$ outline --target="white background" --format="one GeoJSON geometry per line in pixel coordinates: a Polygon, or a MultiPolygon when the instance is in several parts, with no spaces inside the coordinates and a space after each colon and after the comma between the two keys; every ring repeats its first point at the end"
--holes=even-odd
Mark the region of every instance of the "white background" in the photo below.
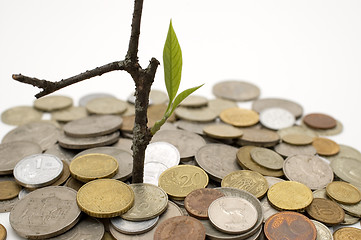
{"type": "MultiPolygon", "coordinates": [[[[162,62],[162,50],[171,18],[183,52],[183,70],[180,90],[206,83],[197,93],[212,98],[212,86],[219,81],[229,79],[238,79],[252,82],[261,88],[261,97],[276,97],[289,99],[300,103],[304,108],[304,113],[319,112],[329,114],[344,124],[344,133],[330,138],[339,143],[348,145],[361,150],[360,104],[361,98],[361,2],[345,0],[339,1],[330,0],[276,1],[265,0],[255,1],[227,0],[223,1],[205,0],[152,0],[144,3],[139,50],[139,58],[142,66],[146,67],[151,57],[155,57],[162,62]]],[[[85,0],[81,1],[59,0],[35,0],[29,1],[11,0],[0,0],[0,111],[19,105],[31,105],[38,90],[34,87],[13,81],[10,75],[17,73],[54,81],[62,79],[113,61],[122,60],[126,54],[130,33],[130,26],[133,4],[132,0],[85,0]]],[[[125,100],[134,89],[134,85],[128,74],[117,71],[66,88],[55,93],[71,96],[76,104],[82,95],[97,92],[107,92],[125,100]]],[[[154,85],[155,89],[165,90],[162,64],[158,69],[154,85]]],[[[15,236],[7,220],[9,214],[0,214],[0,223],[5,224],[9,233],[8,239],[21,239],[15,236]]],[[[0,139],[13,127],[0,123],[0,139]]]]}

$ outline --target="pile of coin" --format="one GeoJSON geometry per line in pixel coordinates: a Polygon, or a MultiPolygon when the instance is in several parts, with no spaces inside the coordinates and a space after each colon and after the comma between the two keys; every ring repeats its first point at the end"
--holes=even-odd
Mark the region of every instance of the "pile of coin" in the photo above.
{"type": "MultiPolygon", "coordinates": [[[[304,115],[302,106],[290,100],[274,98],[259,99],[260,89],[250,83],[236,80],[219,82],[213,88],[215,100],[196,95],[188,97],[155,135],[146,150],[145,159],[144,184],[131,184],[132,162],[132,131],[134,124],[134,94],[130,94],[126,102],[108,94],[93,94],[82,97],[75,107],[71,98],[63,96],[50,96],[36,100],[33,106],[14,107],[3,112],[1,118],[4,123],[18,126],[3,137],[0,148],[0,212],[10,212],[9,222],[19,236],[36,239],[68,239],[85,237],[96,240],[105,239],[248,239],[342,239],[346,236],[356,239],[361,238],[360,225],[347,227],[343,225],[360,224],[361,212],[361,153],[352,147],[334,142],[328,137],[342,132],[342,123],[325,113],[311,113],[304,115]],[[253,101],[251,109],[238,107],[238,101],[253,101]],[[51,113],[52,121],[41,120],[44,113],[51,113]]],[[[154,90],[151,94],[148,114],[150,127],[161,118],[166,109],[167,95],[163,92],[154,90]]],[[[0,238],[6,230],[0,226],[0,238]]]]}

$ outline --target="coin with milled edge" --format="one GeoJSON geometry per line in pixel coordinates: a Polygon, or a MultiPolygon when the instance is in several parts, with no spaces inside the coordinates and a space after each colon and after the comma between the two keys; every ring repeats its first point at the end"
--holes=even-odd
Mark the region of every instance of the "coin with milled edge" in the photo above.
{"type": "Polygon", "coordinates": [[[348,182],[354,185],[354,186],[361,187],[361,165],[359,160],[351,158],[342,157],[334,159],[331,163],[331,166],[336,176],[343,180],[344,181],[348,182]]]}
{"type": "Polygon", "coordinates": [[[317,137],[313,139],[312,145],[316,150],[319,155],[330,156],[334,155],[338,153],[340,149],[338,144],[330,139],[318,137],[317,137]]]}
{"type": "Polygon", "coordinates": [[[295,122],[296,121],[295,117],[292,113],[285,109],[277,107],[272,107],[274,108],[268,108],[261,111],[259,116],[261,124],[267,128],[274,130],[278,130],[284,128],[286,128],[292,126],[295,122]]]}
{"type": "Polygon", "coordinates": [[[235,107],[236,108],[231,108],[224,110],[220,113],[220,118],[223,122],[227,123],[236,127],[246,127],[254,125],[259,122],[259,117],[258,113],[252,110],[235,107]]]}
{"type": "Polygon", "coordinates": [[[7,232],[5,227],[1,224],[0,225],[0,240],[5,240],[7,236],[7,232]]]}
{"type": "Polygon", "coordinates": [[[322,223],[318,221],[310,219],[315,226],[317,231],[317,236],[316,240],[333,240],[333,238],[332,234],[330,230],[327,226],[322,223]]]}
{"type": "Polygon", "coordinates": [[[21,189],[21,186],[19,185],[14,181],[0,181],[0,200],[8,200],[17,197],[21,189]]]}
{"type": "Polygon", "coordinates": [[[1,115],[1,120],[6,124],[12,125],[16,125],[16,126],[25,124],[33,121],[37,121],[41,120],[43,113],[29,106],[16,106],[18,107],[13,107],[4,111],[1,115]]]}
{"type": "Polygon", "coordinates": [[[218,113],[217,113],[212,109],[208,106],[204,106],[204,107],[195,108],[181,107],[177,107],[175,110],[175,114],[178,118],[189,121],[202,122],[207,122],[215,120],[218,116],[218,113]]]}
{"type": "Polygon", "coordinates": [[[361,200],[361,191],[351,184],[345,182],[339,181],[333,181],[327,185],[326,190],[327,196],[339,203],[351,205],[359,203],[361,200]]]}
{"type": "Polygon", "coordinates": [[[253,161],[264,167],[274,170],[278,170],[282,169],[284,161],[282,157],[278,154],[270,149],[258,147],[256,147],[251,149],[250,154],[253,161]]]}
{"type": "Polygon", "coordinates": [[[280,141],[280,137],[279,136],[276,132],[270,130],[264,129],[258,129],[244,128],[246,129],[242,129],[243,133],[238,142],[239,145],[244,146],[249,145],[263,147],[270,147],[274,146],[280,141]]]}
{"type": "Polygon", "coordinates": [[[148,220],[140,221],[134,222],[136,221],[130,221],[120,218],[122,217],[111,218],[110,222],[115,229],[120,232],[126,234],[132,235],[141,234],[146,232],[150,230],[154,227],[155,227],[158,222],[159,218],[159,216],[156,217],[148,220]]]}
{"type": "Polygon", "coordinates": [[[117,131],[116,132],[106,135],[94,137],[81,138],[77,138],[68,136],[63,133],[59,135],[58,141],[60,146],[64,148],[71,149],[85,149],[110,145],[118,141],[120,133],[121,132],[117,131]]]}
{"type": "Polygon", "coordinates": [[[274,148],[275,151],[279,154],[284,157],[288,157],[294,155],[315,155],[316,153],[316,149],[311,145],[298,146],[289,144],[284,142],[277,144],[274,148]]]}
{"type": "Polygon", "coordinates": [[[243,133],[244,132],[240,129],[227,124],[211,124],[213,125],[209,125],[203,128],[203,132],[210,137],[218,139],[231,139],[241,137],[243,133]]]}
{"type": "Polygon", "coordinates": [[[187,97],[180,103],[180,106],[187,107],[197,107],[206,106],[208,103],[208,99],[202,96],[195,95],[191,95],[187,97]]]}
{"type": "Polygon", "coordinates": [[[103,98],[96,98],[91,100],[87,102],[86,106],[85,106],[88,112],[92,114],[121,114],[125,112],[127,107],[127,103],[123,101],[113,97],[105,97],[103,98]]]}
{"type": "Polygon", "coordinates": [[[341,223],[344,219],[345,215],[344,211],[338,204],[333,201],[327,199],[321,198],[314,198],[312,202],[306,209],[307,214],[313,218],[329,226],[333,225],[337,225],[341,223]]]}
{"type": "Polygon", "coordinates": [[[52,96],[47,96],[39,98],[34,101],[34,107],[39,110],[43,111],[50,112],[67,108],[73,105],[73,101],[70,97],[58,95],[54,95],[52,96]]]}
{"type": "Polygon", "coordinates": [[[361,229],[353,227],[345,227],[337,230],[333,233],[334,240],[346,240],[361,239],[361,229]]]}
{"type": "Polygon", "coordinates": [[[336,127],[337,122],[336,121],[334,118],[328,115],[321,113],[312,113],[305,116],[304,115],[303,121],[306,125],[312,128],[321,129],[331,129],[335,127],[336,127]]]}
{"type": "Polygon", "coordinates": [[[235,101],[248,101],[253,100],[258,98],[260,94],[260,89],[255,85],[251,83],[243,81],[235,80],[229,80],[227,81],[222,81],[213,85],[212,91],[215,96],[221,98],[230,100],[235,101]]]}
{"type": "Polygon", "coordinates": [[[275,98],[262,98],[264,99],[259,99],[254,101],[252,104],[252,109],[260,113],[261,112],[265,109],[270,108],[276,107],[284,109],[290,112],[297,118],[301,117],[303,113],[303,109],[302,106],[297,103],[290,100],[275,98]]]}

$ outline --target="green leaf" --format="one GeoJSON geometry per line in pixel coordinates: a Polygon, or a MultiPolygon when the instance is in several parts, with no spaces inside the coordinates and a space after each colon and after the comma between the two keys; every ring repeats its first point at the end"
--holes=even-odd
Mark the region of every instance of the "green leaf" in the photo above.
{"type": "Polygon", "coordinates": [[[176,35],[172,26],[172,20],[170,23],[166,41],[164,47],[163,51],[164,73],[165,82],[169,98],[169,102],[171,103],[175,97],[177,93],[181,79],[182,63],[182,54],[180,46],[176,35]]]}
{"type": "Polygon", "coordinates": [[[169,113],[165,113],[169,116],[173,113],[177,106],[187,97],[195,91],[204,85],[203,83],[202,85],[195,87],[187,89],[180,93],[175,99],[172,105],[172,108],[170,112],[169,113]]]}

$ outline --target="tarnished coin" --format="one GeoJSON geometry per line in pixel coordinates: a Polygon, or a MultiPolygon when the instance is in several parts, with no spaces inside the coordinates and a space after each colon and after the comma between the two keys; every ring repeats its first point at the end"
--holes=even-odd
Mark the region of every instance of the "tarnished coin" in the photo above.
{"type": "Polygon", "coordinates": [[[72,228],[68,231],[58,236],[51,238],[48,239],[51,240],[63,240],[76,239],[97,240],[102,240],[105,231],[104,226],[103,224],[96,219],[88,216],[82,219],[72,228]]]}
{"type": "Polygon", "coordinates": [[[201,189],[197,189],[189,193],[186,197],[184,201],[184,205],[186,210],[187,210],[188,214],[194,217],[202,219],[207,219],[208,217],[208,209],[211,203],[215,200],[219,198],[224,196],[224,194],[216,189],[203,188],[201,189]]]}
{"type": "Polygon", "coordinates": [[[263,147],[268,147],[275,146],[280,140],[280,139],[279,135],[275,132],[270,130],[264,129],[242,129],[243,133],[241,137],[238,142],[241,146],[249,145],[263,147]]]}
{"type": "Polygon", "coordinates": [[[312,145],[316,150],[319,155],[330,156],[334,155],[338,153],[340,149],[338,144],[330,139],[327,138],[317,137],[313,139],[312,145]]]}
{"type": "Polygon", "coordinates": [[[218,113],[217,113],[212,109],[208,106],[204,106],[204,107],[193,108],[183,107],[177,107],[175,111],[176,116],[181,119],[189,121],[203,122],[207,122],[215,120],[218,116],[218,113]]]}
{"type": "Polygon", "coordinates": [[[311,222],[315,225],[317,232],[317,236],[316,240],[333,240],[333,237],[331,232],[329,228],[322,223],[318,221],[314,220],[311,220],[311,222]]]}
{"type": "Polygon", "coordinates": [[[86,106],[85,106],[88,112],[92,114],[121,114],[125,112],[127,107],[127,103],[123,101],[113,97],[105,97],[103,98],[96,98],[91,100],[87,102],[86,106]]]}
{"type": "Polygon", "coordinates": [[[216,199],[212,202],[208,209],[209,218],[212,224],[219,230],[227,233],[234,234],[239,234],[247,231],[255,225],[257,221],[257,211],[255,207],[248,201],[244,199],[239,197],[234,197],[227,196],[216,199]]]}
{"type": "Polygon", "coordinates": [[[134,202],[134,206],[121,216],[123,219],[131,221],[143,221],[155,218],[161,214],[166,210],[168,202],[168,197],[165,191],[158,187],[151,184],[143,183],[137,184],[129,184],[134,193],[135,198],[134,202]]]}
{"type": "Polygon", "coordinates": [[[208,101],[208,106],[213,112],[217,114],[217,116],[224,110],[229,108],[233,108],[238,106],[236,102],[220,98],[216,98],[208,101]]]}
{"type": "Polygon", "coordinates": [[[12,174],[14,168],[17,163],[18,162],[25,157],[30,155],[37,154],[41,153],[42,151],[41,146],[36,143],[25,141],[17,141],[13,142],[5,143],[0,144],[0,175],[12,174]]]}
{"type": "Polygon", "coordinates": [[[66,161],[62,160],[63,166],[63,170],[61,175],[55,182],[50,185],[52,186],[59,186],[64,184],[70,176],[70,172],[69,165],[66,161]]]}
{"type": "Polygon", "coordinates": [[[309,127],[319,129],[331,129],[335,127],[336,127],[337,122],[336,121],[334,118],[326,114],[320,113],[312,113],[305,116],[304,115],[303,122],[309,127]]]}
{"type": "Polygon", "coordinates": [[[231,80],[227,81],[222,81],[214,85],[212,90],[214,95],[217,97],[234,101],[248,101],[253,100],[258,98],[260,94],[260,89],[255,85],[251,83],[243,81],[235,80],[231,80]]]}
{"type": "Polygon", "coordinates": [[[283,141],[289,144],[294,145],[307,145],[312,143],[314,138],[306,134],[287,134],[282,137],[282,141],[283,141]]]}
{"type": "Polygon", "coordinates": [[[168,168],[179,165],[180,159],[180,154],[177,148],[173,145],[167,142],[157,141],[159,142],[154,142],[148,145],[145,151],[145,158],[144,162],[147,163],[155,162],[156,163],[160,163],[164,165],[168,168]]]}
{"type": "Polygon", "coordinates": [[[62,234],[74,226],[79,220],[81,212],[76,203],[76,191],[67,187],[51,186],[36,190],[30,193],[16,204],[10,212],[9,220],[12,227],[17,234],[25,238],[40,239],[53,237],[62,234]]]}
{"type": "Polygon", "coordinates": [[[293,145],[284,142],[277,144],[273,149],[279,154],[284,157],[288,157],[294,155],[314,155],[316,154],[316,150],[312,145],[298,146],[293,145]]]}
{"type": "Polygon", "coordinates": [[[12,125],[16,125],[16,126],[25,124],[33,121],[37,121],[41,120],[43,113],[29,106],[16,106],[18,107],[13,107],[4,111],[1,115],[1,120],[6,124],[12,125]]]}
{"type": "Polygon", "coordinates": [[[268,108],[261,111],[259,116],[261,124],[267,128],[274,130],[278,130],[284,128],[286,128],[292,126],[295,122],[296,121],[295,117],[292,113],[285,109],[277,107],[272,107],[274,108],[268,108]]]}
{"type": "Polygon", "coordinates": [[[8,212],[12,211],[11,210],[14,206],[19,200],[18,196],[17,198],[16,196],[15,198],[7,200],[0,201],[0,213],[8,212]]]}
{"type": "Polygon", "coordinates": [[[252,110],[235,107],[236,108],[231,108],[224,110],[220,113],[220,119],[224,122],[237,127],[246,127],[254,125],[259,122],[259,117],[258,113],[252,110]]]}
{"type": "Polygon", "coordinates": [[[335,159],[331,162],[331,166],[336,176],[343,180],[344,181],[348,182],[354,185],[354,186],[361,187],[361,166],[360,161],[352,158],[341,157],[335,159]]]}
{"type": "Polygon", "coordinates": [[[89,182],[84,185],[78,190],[77,197],[77,202],[81,210],[87,214],[94,217],[101,218],[107,218],[119,216],[126,212],[133,206],[134,202],[134,192],[129,186],[122,182],[117,180],[111,179],[98,179],[89,182]]]}
{"type": "Polygon", "coordinates": [[[325,188],[328,184],[332,182],[334,177],[333,171],[329,164],[324,161],[320,157],[311,155],[294,155],[289,157],[284,161],[283,170],[287,178],[292,181],[296,181],[304,184],[313,190],[325,188]]]}
{"type": "Polygon", "coordinates": [[[21,186],[19,185],[14,181],[0,181],[0,200],[8,200],[17,197],[21,189],[21,186]]]}
{"type": "Polygon", "coordinates": [[[58,158],[67,162],[68,163],[72,162],[71,161],[78,152],[78,151],[70,149],[67,149],[62,147],[58,144],[54,144],[54,145],[47,149],[44,153],[47,154],[54,155],[58,157],[58,158]]]}
{"type": "Polygon", "coordinates": [[[95,153],[90,153],[83,155],[79,156],[72,160],[70,166],[70,170],[72,177],[78,180],[83,182],[87,182],[95,179],[106,178],[110,178],[114,176],[117,172],[119,167],[117,160],[113,157],[107,154],[95,153]]]}
{"type": "Polygon", "coordinates": [[[0,225],[0,240],[5,240],[7,236],[7,232],[5,227],[1,224],[0,225]]]}
{"type": "Polygon", "coordinates": [[[84,183],[79,181],[74,178],[71,177],[66,181],[65,186],[73,189],[76,191],[78,191],[84,184],[84,183]]]}
{"type": "Polygon", "coordinates": [[[343,157],[356,159],[360,161],[361,163],[361,155],[360,151],[352,147],[347,145],[339,144],[340,150],[336,155],[330,156],[326,156],[324,157],[330,161],[332,161],[337,158],[343,157]]]}
{"type": "Polygon", "coordinates": [[[339,224],[342,225],[351,225],[355,224],[360,221],[360,218],[356,217],[350,215],[345,212],[345,216],[343,221],[339,224]]]}
{"type": "Polygon", "coordinates": [[[20,126],[12,130],[6,134],[2,140],[2,144],[3,143],[18,141],[27,141],[36,143],[40,145],[43,151],[47,149],[57,142],[58,137],[59,133],[58,129],[53,124],[46,122],[32,122],[20,126]]]}
{"type": "Polygon", "coordinates": [[[234,171],[241,170],[240,166],[237,163],[237,158],[236,156],[238,149],[234,147],[228,145],[222,144],[207,144],[200,148],[196,154],[195,157],[197,164],[209,174],[210,178],[218,182],[219,182],[228,174],[234,171]],[[219,160],[222,159],[222,161],[219,160]]]}
{"type": "Polygon", "coordinates": [[[99,98],[107,98],[111,97],[115,98],[116,97],[108,93],[92,93],[81,97],[78,102],[79,106],[84,107],[85,107],[88,102],[94,99],[99,98]]]}
{"type": "Polygon", "coordinates": [[[211,124],[213,125],[209,125],[203,128],[203,132],[210,137],[218,139],[231,139],[241,137],[243,133],[244,132],[240,129],[227,124],[211,124]]]}
{"type": "Polygon", "coordinates": [[[53,183],[61,176],[63,169],[63,162],[57,157],[53,155],[45,154],[35,154],[24,158],[16,164],[13,173],[16,180],[19,184],[25,187],[32,188],[37,188],[49,185],[53,183]]]}
{"type": "Polygon", "coordinates": [[[39,98],[34,101],[34,107],[39,110],[47,112],[50,112],[67,108],[73,105],[73,101],[70,97],[58,95],[53,95],[51,96],[47,96],[39,98]]]}
{"type": "Polygon", "coordinates": [[[53,112],[51,114],[52,119],[61,122],[68,122],[86,117],[88,115],[86,109],[83,107],[73,107],[75,106],[67,108],[66,109],[53,112]]]}
{"type": "Polygon", "coordinates": [[[141,234],[146,232],[150,230],[155,227],[158,222],[159,218],[159,216],[156,217],[148,220],[140,221],[134,222],[136,221],[129,221],[124,219],[120,217],[113,218],[112,217],[110,221],[112,226],[118,231],[125,234],[132,235],[141,234]]]}
{"type": "Polygon", "coordinates": [[[259,99],[254,101],[252,104],[252,109],[260,113],[265,109],[270,108],[276,107],[285,109],[290,112],[297,118],[301,117],[303,113],[303,109],[302,106],[297,103],[290,100],[283,99],[277,98],[262,98],[264,99],[259,99]]]}
{"type": "Polygon", "coordinates": [[[253,161],[264,167],[274,170],[278,170],[282,169],[284,161],[282,157],[278,154],[270,149],[258,147],[256,147],[251,149],[250,154],[253,161]]]}
{"type": "Polygon", "coordinates": [[[208,99],[202,96],[195,95],[191,95],[186,98],[180,103],[180,106],[187,107],[199,107],[206,106],[208,103],[208,99]]]}
{"type": "Polygon", "coordinates": [[[361,229],[353,227],[345,227],[337,230],[333,233],[334,240],[342,240],[361,239],[361,229]]]}
{"type": "Polygon", "coordinates": [[[207,122],[196,122],[183,120],[179,120],[174,123],[174,125],[175,125],[180,129],[195,133],[200,135],[204,135],[203,129],[207,126],[210,125],[217,123],[215,121],[207,122]]]}
{"type": "Polygon", "coordinates": [[[63,133],[60,134],[58,140],[60,146],[64,148],[71,149],[85,149],[104,146],[110,145],[118,141],[120,135],[119,131],[116,131],[116,132],[106,135],[94,137],[81,138],[77,138],[68,136],[63,133]]]}
{"type": "Polygon", "coordinates": [[[276,214],[272,216],[265,222],[264,229],[265,234],[268,240],[280,240],[280,236],[285,239],[310,240],[316,240],[317,232],[316,228],[309,218],[299,213],[295,212],[290,212],[286,211],[282,212],[276,214]]]}
{"type": "Polygon", "coordinates": [[[351,184],[345,182],[339,181],[333,181],[327,185],[326,190],[327,196],[339,203],[353,205],[351,204],[356,204],[360,202],[361,200],[361,191],[351,184]]]}
{"type": "Polygon", "coordinates": [[[305,185],[301,183],[293,181],[286,181],[280,182],[275,184],[268,190],[267,197],[272,206],[279,210],[303,210],[312,203],[313,197],[311,190],[305,185]]]}
{"type": "Polygon", "coordinates": [[[336,203],[330,200],[322,198],[314,198],[312,202],[306,209],[307,214],[313,218],[327,225],[335,225],[339,224],[344,220],[345,214],[342,208],[336,203]]]}
{"type": "Polygon", "coordinates": [[[163,240],[168,239],[177,240],[181,240],[185,239],[190,240],[204,240],[206,235],[205,234],[205,229],[201,222],[193,217],[187,216],[177,216],[179,217],[174,217],[166,220],[158,225],[154,234],[154,240],[163,240]]]}

